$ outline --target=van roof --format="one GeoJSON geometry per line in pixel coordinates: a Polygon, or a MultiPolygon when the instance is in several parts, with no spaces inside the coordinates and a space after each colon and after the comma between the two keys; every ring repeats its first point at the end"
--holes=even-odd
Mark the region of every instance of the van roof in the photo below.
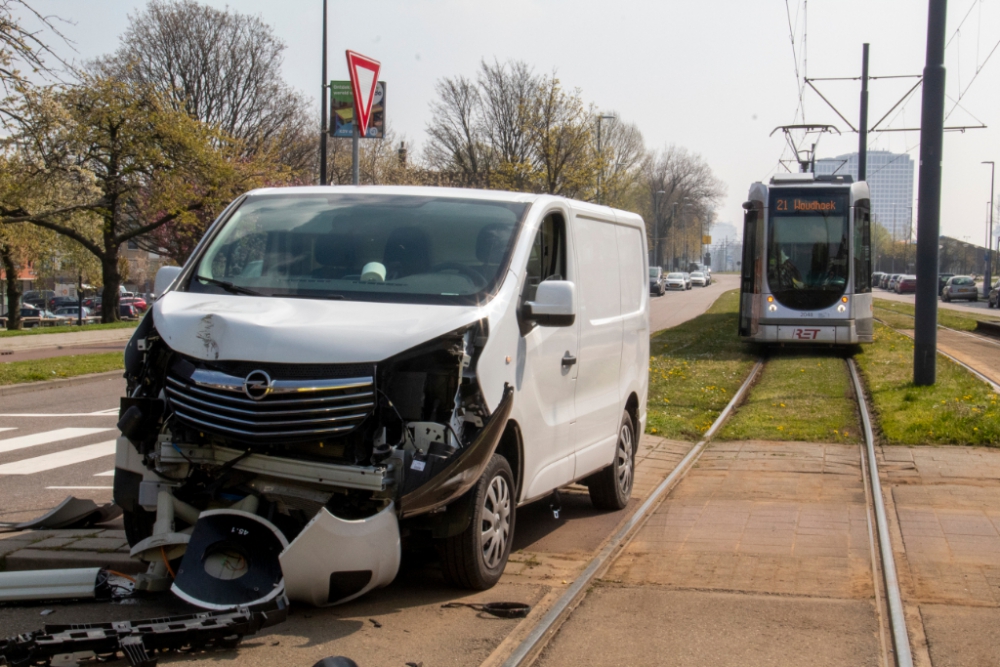
{"type": "Polygon", "coordinates": [[[563,202],[579,212],[591,212],[602,211],[607,215],[612,215],[621,223],[643,228],[642,218],[634,213],[605,206],[555,195],[514,192],[498,190],[471,189],[427,186],[352,186],[332,185],[330,186],[302,186],[263,188],[250,191],[246,195],[285,194],[319,194],[323,193],[352,194],[371,194],[448,197],[474,200],[516,202],[532,204],[545,200],[563,202]]]}

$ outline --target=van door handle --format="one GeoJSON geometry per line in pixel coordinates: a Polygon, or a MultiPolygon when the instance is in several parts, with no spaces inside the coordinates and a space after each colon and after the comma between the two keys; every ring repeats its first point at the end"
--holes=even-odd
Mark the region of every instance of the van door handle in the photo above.
{"type": "Polygon", "coordinates": [[[565,356],[562,358],[561,363],[562,367],[571,367],[577,363],[577,359],[575,356],[571,355],[567,352],[565,356]]]}

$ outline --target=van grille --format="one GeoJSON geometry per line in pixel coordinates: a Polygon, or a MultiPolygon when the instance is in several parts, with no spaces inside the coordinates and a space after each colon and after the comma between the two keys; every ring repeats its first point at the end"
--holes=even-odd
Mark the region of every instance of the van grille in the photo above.
{"type": "MultiPolygon", "coordinates": [[[[374,368],[370,365],[359,367],[360,374],[350,377],[299,379],[273,378],[260,367],[241,377],[216,370],[194,367],[188,363],[174,365],[167,376],[165,390],[177,420],[197,430],[238,440],[261,443],[279,438],[283,440],[311,440],[347,433],[361,424],[373,410],[375,403],[374,368]]],[[[294,378],[302,378],[304,373],[289,374],[294,378]]]]}

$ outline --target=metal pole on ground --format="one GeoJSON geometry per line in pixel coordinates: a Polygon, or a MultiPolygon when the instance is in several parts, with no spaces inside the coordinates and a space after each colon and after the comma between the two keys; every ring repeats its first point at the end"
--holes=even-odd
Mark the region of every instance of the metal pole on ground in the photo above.
{"type": "Polygon", "coordinates": [[[868,86],[869,43],[863,43],[862,77],[861,79],[862,85],[860,103],[859,130],[858,181],[865,181],[867,173],[867,144],[868,122],[868,86]]]}
{"type": "Polygon", "coordinates": [[[914,384],[921,386],[933,385],[936,380],[938,249],[940,230],[940,210],[945,86],[944,50],[947,0],[929,0],[926,59],[923,76],[918,197],[917,254],[916,260],[917,280],[915,308],[914,355],[914,384]]]}
{"type": "Polygon", "coordinates": [[[328,107],[327,88],[328,84],[327,77],[327,0],[323,0],[322,53],[321,115],[320,158],[320,185],[328,184],[327,174],[328,138],[328,107]]]}
{"type": "Polygon", "coordinates": [[[353,128],[352,141],[352,182],[354,186],[359,185],[359,138],[360,140],[358,121],[356,117],[352,124],[353,128]]]}
{"type": "Polygon", "coordinates": [[[995,163],[992,161],[985,161],[982,163],[991,165],[991,186],[990,209],[990,215],[988,239],[986,246],[986,266],[984,275],[983,296],[988,299],[991,287],[992,275],[992,254],[993,218],[994,180],[995,172],[995,163]]]}

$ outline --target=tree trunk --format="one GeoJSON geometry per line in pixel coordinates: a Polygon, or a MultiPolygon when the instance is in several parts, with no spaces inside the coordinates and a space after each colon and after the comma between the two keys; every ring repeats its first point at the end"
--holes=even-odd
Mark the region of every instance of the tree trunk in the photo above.
{"type": "Polygon", "coordinates": [[[18,330],[22,328],[21,309],[21,301],[22,291],[17,266],[8,246],[0,243],[0,257],[6,277],[7,301],[8,305],[7,320],[7,330],[18,330]]]}
{"type": "Polygon", "coordinates": [[[103,286],[102,291],[102,303],[101,314],[103,323],[111,323],[119,320],[119,288],[121,280],[118,262],[119,253],[117,245],[106,249],[104,254],[101,258],[103,286]]]}

